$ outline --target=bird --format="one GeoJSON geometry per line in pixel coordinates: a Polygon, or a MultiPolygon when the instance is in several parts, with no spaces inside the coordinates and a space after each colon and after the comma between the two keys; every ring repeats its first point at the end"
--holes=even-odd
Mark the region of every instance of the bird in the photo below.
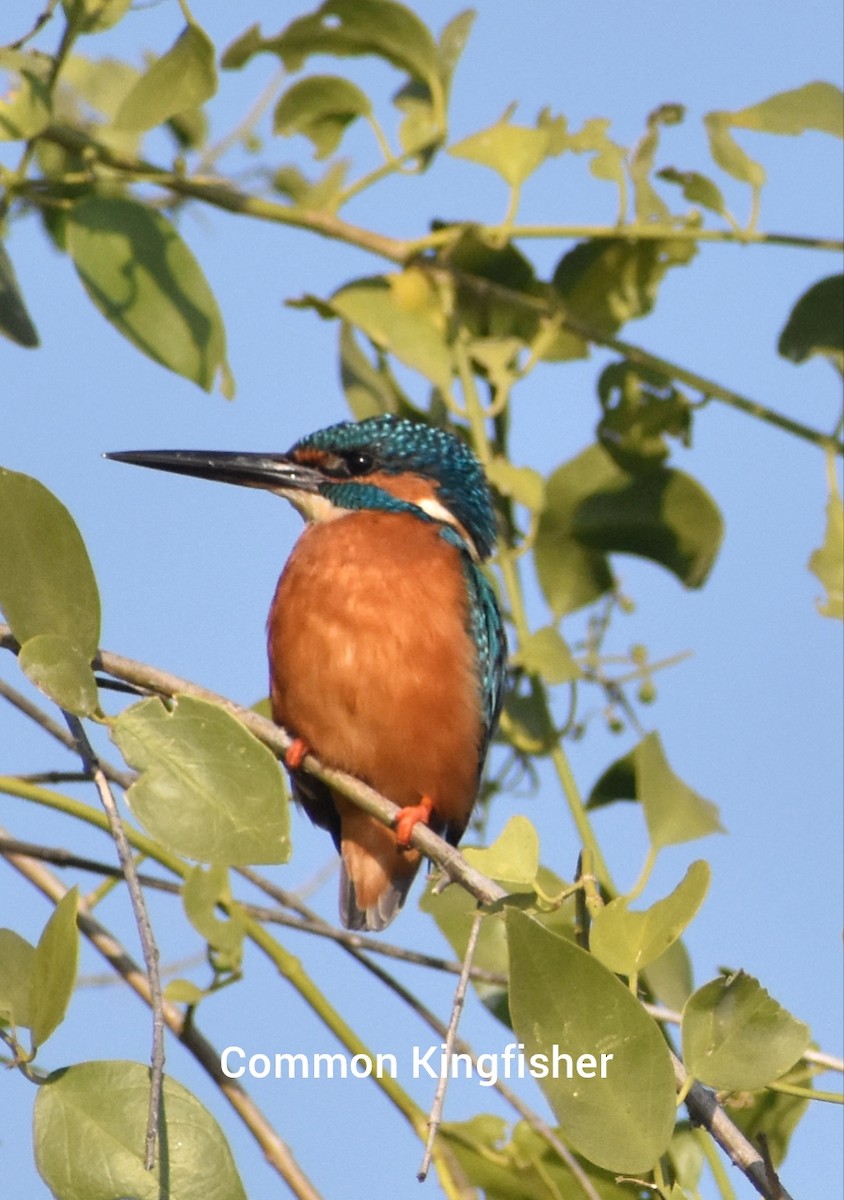
{"type": "Polygon", "coordinates": [[[284,759],[295,796],[314,824],[329,831],[341,858],[339,913],[346,929],[382,931],[402,908],[423,856],[410,843],[414,826],[421,821],[456,846],[468,825],[501,706],[506,654],[505,630],[496,594],[481,566],[495,550],[496,520],[488,483],[478,458],[457,434],[420,421],[384,414],[357,421],[343,421],[303,437],[285,453],[180,450],[126,451],[106,455],[116,461],[267,490],[290,502],[306,523],[280,574],[266,623],[272,717],[293,739],[284,759]],[[307,754],[366,783],[401,807],[393,829],[302,769],[307,754]]]}

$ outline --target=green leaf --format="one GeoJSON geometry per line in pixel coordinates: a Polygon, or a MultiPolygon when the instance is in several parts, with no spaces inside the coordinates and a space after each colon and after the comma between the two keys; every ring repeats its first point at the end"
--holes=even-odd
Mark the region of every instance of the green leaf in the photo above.
{"type": "Polygon", "coordinates": [[[199,107],[214,95],[217,89],[216,56],[214,45],[203,30],[195,24],[188,24],[171,48],[163,55],[141,76],[120,105],[114,121],[116,128],[131,132],[142,132],[161,124],[174,115],[199,107]]]}
{"type": "Polygon", "coordinates": [[[817,605],[821,615],[844,620],[844,512],[841,498],[837,488],[837,480],[833,475],[831,481],[832,490],[827,503],[826,514],[826,526],[823,545],[812,552],[807,567],[820,581],[826,592],[826,601],[817,605]]]}
{"type": "Polygon", "coordinates": [[[149,1069],[138,1062],[86,1062],[53,1072],[38,1090],[34,1116],[35,1165],[51,1192],[62,1200],[111,1200],[120,1195],[139,1200],[164,1200],[164,1196],[184,1200],[247,1200],[224,1134],[217,1122],[190,1092],[168,1075],[164,1081],[161,1128],[156,1163],[151,1171],[145,1170],[143,1160],[149,1093],[149,1069]]]}
{"type": "Polygon", "coordinates": [[[466,846],[463,852],[468,862],[485,875],[501,882],[510,890],[533,889],[539,867],[539,840],[535,828],[528,818],[516,814],[510,818],[498,838],[488,847],[480,849],[466,846]]]}
{"type": "Polygon", "coordinates": [[[572,1078],[567,1078],[564,1059],[557,1079],[550,1076],[537,1080],[563,1129],[568,1143],[593,1163],[608,1170],[629,1174],[648,1171],[667,1147],[675,1120],[675,1086],[671,1060],[660,1030],[627,988],[592,956],[571,941],[548,931],[533,919],[511,908],[506,915],[511,974],[510,1003],[514,1027],[529,1056],[545,1055],[552,1064],[556,1050],[571,1057],[572,1078]]]}
{"type": "Polygon", "coordinates": [[[552,283],[564,302],[566,313],[599,333],[614,334],[627,321],[644,317],[653,310],[662,281],[671,267],[688,265],[698,251],[690,239],[633,240],[619,239],[596,239],[580,242],[563,256],[555,268],[552,283]]]}
{"type": "Polygon", "coordinates": [[[19,665],[30,680],[64,710],[80,716],[89,716],[97,710],[99,701],[97,684],[88,655],[64,635],[45,633],[28,639],[22,646],[19,655],[19,665]]]}
{"type": "Polygon", "coordinates": [[[79,949],[79,936],[77,926],[78,890],[75,886],[60,900],[43,931],[33,956],[30,1003],[30,1028],[33,1049],[43,1044],[63,1021],[74,989],[78,967],[79,949]]]}
{"type": "Polygon", "coordinates": [[[398,274],[359,280],[344,286],[326,302],[307,298],[300,303],[309,304],[325,315],[340,317],[362,331],[379,347],[390,352],[407,365],[417,370],[442,390],[447,390],[451,382],[451,352],[445,337],[445,319],[435,290],[423,271],[412,267],[398,274]]]}
{"type": "Polygon", "coordinates": [[[493,459],[485,468],[488,480],[501,495],[511,498],[533,512],[540,512],[544,505],[545,482],[539,472],[532,468],[516,466],[507,459],[499,456],[493,459]]]}
{"type": "Polygon", "coordinates": [[[719,977],[697,990],[688,1000],[683,1010],[682,1025],[683,1060],[689,1073],[708,1086],[727,1091],[754,1090],[775,1080],[796,1063],[808,1046],[810,1039],[809,1029],[779,1005],[752,976],[740,971],[727,977],[719,977]]]}
{"type": "Polygon", "coordinates": [[[536,756],[550,753],[557,742],[557,736],[550,718],[544,690],[536,679],[528,678],[522,682],[528,687],[526,691],[506,690],[500,720],[500,733],[504,740],[521,753],[536,756]]]}
{"type": "Polygon", "coordinates": [[[715,832],[723,832],[716,806],[696,793],[675,774],[668,763],[658,734],[652,731],[636,747],[611,765],[593,787],[586,807],[591,810],[621,800],[638,800],[643,806],[652,844],[656,848],[693,840],[715,832]]]}
{"type": "Polygon", "coordinates": [[[709,865],[700,859],[690,866],[684,878],[670,895],[640,912],[629,911],[627,898],[617,897],[594,914],[590,931],[590,950],[601,962],[615,973],[631,976],[653,963],[677,940],[696,914],[708,890],[710,875],[709,865]]]}
{"type": "Polygon", "coordinates": [[[390,381],[384,372],[373,365],[361,348],[355,336],[353,326],[344,320],[341,324],[340,343],[340,358],[341,380],[349,407],[356,420],[362,420],[372,416],[398,411],[398,399],[390,381]]]}
{"type": "Polygon", "coordinates": [[[590,163],[590,172],[597,178],[614,182],[621,189],[625,187],[627,150],[610,139],[607,132],[611,123],[607,118],[589,118],[584,124],[581,130],[569,136],[566,147],[575,153],[590,153],[594,156],[590,163]]]}
{"type": "Polygon", "coordinates": [[[668,435],[679,439],[687,447],[691,440],[692,408],[688,401],[667,376],[624,359],[609,364],[599,376],[598,393],[603,412],[597,431],[600,442],[622,469],[635,473],[648,470],[666,460],[669,454],[668,435]]]}
{"type": "Polygon", "coordinates": [[[187,979],[173,979],[168,982],[163,991],[164,998],[176,1004],[185,1004],[191,1007],[198,1005],[207,993],[202,989],[187,979]]]}
{"type": "Polygon", "coordinates": [[[214,296],[196,260],[171,223],[164,216],[130,199],[91,197],[76,203],[67,216],[67,247],[90,299],[120,333],[151,358],[210,392],[218,372],[227,372],[224,326],[214,296]]]}
{"type": "Polygon", "coordinates": [[[748,156],[731,135],[730,131],[733,115],[728,112],[712,111],[703,118],[709,141],[710,151],[715,162],[726,172],[740,181],[748,184],[757,192],[766,182],[766,173],[762,166],[748,156]]]}
{"type": "Polygon", "coordinates": [[[0,244],[0,333],[27,349],[39,346],[38,334],[28,312],[22,295],[20,291],[13,265],[1,241],[0,244]]]}
{"type": "Polygon", "coordinates": [[[555,617],[559,618],[592,602],[611,589],[614,581],[608,560],[605,555],[584,545],[573,536],[573,515],[584,497],[601,484],[618,478],[620,471],[607,453],[598,446],[591,446],[555,471],[546,482],[545,508],[540,517],[534,554],[539,583],[555,617]]]}
{"type": "Polygon", "coordinates": [[[445,92],[448,94],[455,70],[469,37],[476,15],[474,10],[468,9],[461,12],[445,25],[441,33],[438,46],[439,71],[445,92]]]}
{"type": "Polygon", "coordinates": [[[56,634],[66,639],[90,661],[98,647],[100,627],[100,604],[95,578],[81,535],[69,512],[40,482],[28,476],[0,468],[0,560],[5,568],[0,574],[0,606],[15,636],[22,644],[41,634],[56,634]]]}
{"type": "Polygon", "coordinates": [[[371,115],[371,105],[366,95],[354,84],[340,77],[320,75],[301,80],[282,95],[274,111],[273,124],[274,132],[289,135],[301,133],[313,143],[317,160],[325,158],[337,148],[348,125],[359,117],[371,115]]]}
{"type": "Polygon", "coordinates": [[[703,174],[693,171],[682,172],[672,167],[667,167],[657,172],[657,177],[669,183],[679,185],[686,200],[725,217],[727,210],[721,191],[713,181],[703,174]]]}
{"type": "Polygon", "coordinates": [[[240,69],[257,54],[266,51],[267,47],[258,22],[249,27],[227,47],[221,57],[221,66],[226,70],[240,69]]]}
{"type": "Polygon", "coordinates": [[[551,119],[540,116],[535,127],[515,125],[510,122],[510,109],[498,122],[486,129],[471,135],[448,148],[452,156],[474,162],[492,169],[502,177],[510,187],[519,187],[547,158],[561,154],[565,146],[565,119],[561,117],[551,119]]]}
{"type": "Polygon", "coordinates": [[[15,74],[5,98],[0,99],[0,142],[22,140],[35,137],[45,129],[52,117],[50,92],[46,80],[42,76],[37,63],[30,64],[28,56],[5,50],[0,52],[0,71],[7,70],[15,74]]]}
{"type": "Polygon", "coordinates": [[[210,947],[221,954],[227,960],[222,964],[216,964],[227,970],[239,970],[245,929],[236,917],[221,919],[216,912],[218,901],[231,901],[227,868],[218,862],[207,869],[195,865],[186,875],[183,888],[183,903],[186,915],[194,928],[207,942],[210,947]]]}
{"type": "Polygon", "coordinates": [[[518,652],[514,660],[514,665],[523,667],[528,673],[537,675],[552,686],[572,681],[580,677],[580,671],[567,644],[555,627],[547,626],[533,633],[520,644],[518,652]]]}
{"type": "Polygon", "coordinates": [[[661,126],[671,126],[681,122],[685,114],[684,108],[676,104],[665,104],[650,113],[647,120],[647,131],[630,155],[629,168],[635,195],[635,217],[637,222],[645,223],[652,221],[659,223],[669,223],[671,219],[670,210],[655,190],[651,181],[655,158],[659,143],[659,131],[661,126]]]}
{"type": "Polygon", "coordinates": [[[668,1007],[677,1011],[681,1010],[693,989],[693,978],[691,962],[687,951],[682,941],[678,940],[671,944],[667,950],[644,970],[643,975],[647,987],[659,1001],[668,1007]]]}
{"type": "Polygon", "coordinates": [[[429,30],[411,10],[391,0],[328,0],[311,14],[294,20],[279,35],[263,42],[260,48],[277,53],[290,73],[299,70],[310,55],[319,54],[342,56],[376,55],[413,77],[429,84],[438,79],[440,66],[438,49],[429,30]]]}
{"type": "Polygon", "coordinates": [[[279,168],[273,175],[273,186],[276,191],[287,197],[299,207],[332,213],[337,210],[348,169],[348,160],[339,159],[332,162],[321,176],[311,181],[297,167],[290,165],[279,168]]]}
{"type": "Polygon", "coordinates": [[[0,1018],[11,1025],[29,1027],[32,1021],[32,977],[36,948],[11,929],[0,928],[0,1018]]]}
{"type": "Polygon", "coordinates": [[[797,135],[811,129],[831,134],[840,138],[844,137],[844,95],[839,87],[827,82],[816,81],[795,89],[776,94],[757,104],[729,114],[731,124],[738,127],[781,135],[797,135]]]}
{"type": "Polygon", "coordinates": [[[631,475],[622,471],[610,482],[586,495],[571,514],[571,533],[581,544],[595,551],[629,553],[646,558],[668,569],[688,588],[701,588],[712,569],[723,539],[723,522],[719,509],[709,493],[692,477],[674,468],[655,467],[648,471],[631,475]]]}
{"type": "Polygon", "coordinates": [[[823,354],[844,372],[844,275],[838,274],[826,278],[816,283],[801,296],[794,306],[778,341],[778,353],[796,364],[802,363],[814,354],[823,354]]]}
{"type": "Polygon", "coordinates": [[[159,699],[146,700],[125,710],[112,725],[112,736],[129,764],[142,773],[126,795],[131,808],[148,831],[172,850],[198,860],[236,865],[285,862],[289,856],[289,816],[280,769],[273,755],[234,718],[218,706],[181,695],[169,711],[159,699]]]}
{"type": "Polygon", "coordinates": [[[659,735],[652,731],[633,750],[638,798],[643,807],[652,846],[657,849],[694,840],[712,833],[724,831],[719,819],[717,807],[694,791],[673,772],[666,758],[659,735]]]}
{"type": "Polygon", "coordinates": [[[70,27],[78,34],[86,34],[104,31],[111,28],[119,22],[128,10],[132,0],[61,0],[70,27]]]}

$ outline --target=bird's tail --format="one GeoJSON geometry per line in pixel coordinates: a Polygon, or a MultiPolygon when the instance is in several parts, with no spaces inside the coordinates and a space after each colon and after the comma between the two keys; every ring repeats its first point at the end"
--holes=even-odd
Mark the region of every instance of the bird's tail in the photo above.
{"type": "Polygon", "coordinates": [[[393,832],[369,815],[350,807],[342,814],[341,854],[342,858],[339,903],[341,921],[346,928],[376,932],[385,928],[401,909],[420,864],[421,856],[417,850],[399,850],[393,832]]]}

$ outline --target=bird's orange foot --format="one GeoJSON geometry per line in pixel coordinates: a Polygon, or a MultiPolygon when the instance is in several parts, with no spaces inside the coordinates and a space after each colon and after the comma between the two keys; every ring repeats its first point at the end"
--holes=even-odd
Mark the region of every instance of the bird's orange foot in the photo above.
{"type": "Polygon", "coordinates": [[[397,818],[395,829],[396,839],[400,848],[408,848],[414,827],[420,822],[428,825],[434,808],[433,802],[429,796],[422,796],[420,803],[416,805],[404,807],[397,818]]]}
{"type": "Polygon", "coordinates": [[[285,766],[291,771],[295,771],[300,768],[305,757],[310,751],[308,744],[301,738],[295,738],[291,743],[284,755],[285,766]]]}

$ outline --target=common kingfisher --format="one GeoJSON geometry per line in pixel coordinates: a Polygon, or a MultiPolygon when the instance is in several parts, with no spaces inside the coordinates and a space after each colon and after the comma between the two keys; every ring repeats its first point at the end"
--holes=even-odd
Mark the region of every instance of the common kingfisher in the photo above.
{"type": "Polygon", "coordinates": [[[478,459],[456,435],[418,422],[387,415],[343,422],[304,437],[285,454],[184,451],[122,452],[107,457],[143,466],[268,490],[288,500],[307,522],[278,580],[267,623],[272,714],[295,739],[286,757],[295,795],[315,824],[329,831],[341,856],[340,915],[346,928],[379,931],[388,925],[403,904],[423,856],[408,844],[415,824],[422,821],[456,845],[467,825],[500,706],[506,637],[494,591],[479,567],[495,546],[495,518],[487,482],[478,459]],[[310,750],[325,764],[360,778],[403,809],[393,831],[299,768],[310,750]]]}

